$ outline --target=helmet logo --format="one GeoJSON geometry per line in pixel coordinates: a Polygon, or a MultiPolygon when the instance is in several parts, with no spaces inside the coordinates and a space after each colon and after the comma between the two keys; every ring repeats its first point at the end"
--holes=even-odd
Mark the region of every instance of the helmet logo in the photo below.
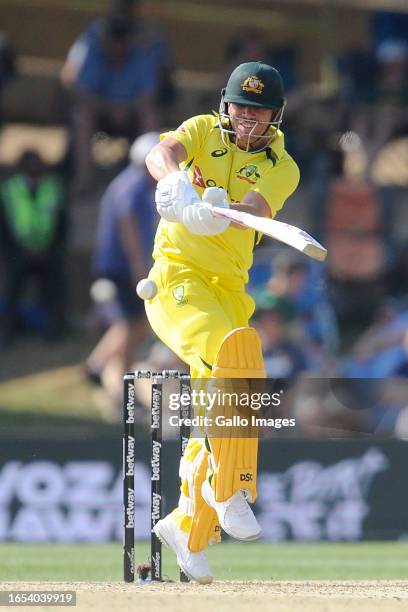
{"type": "Polygon", "coordinates": [[[248,76],[242,84],[242,90],[244,91],[253,93],[258,94],[263,94],[264,84],[258,77],[254,76],[248,76]]]}

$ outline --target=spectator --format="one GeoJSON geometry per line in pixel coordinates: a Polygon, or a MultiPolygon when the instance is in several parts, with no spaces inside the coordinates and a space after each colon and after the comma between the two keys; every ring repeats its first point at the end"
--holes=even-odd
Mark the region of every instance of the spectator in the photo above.
{"type": "Polygon", "coordinates": [[[329,182],[323,219],[324,233],[324,243],[328,250],[327,272],[329,295],[334,307],[341,331],[341,336],[344,346],[348,343],[347,335],[354,335],[355,331],[370,324],[375,310],[385,295],[387,274],[391,262],[387,252],[387,245],[392,233],[386,222],[392,212],[381,202],[378,192],[370,181],[363,177],[361,171],[363,166],[359,160],[359,139],[354,132],[344,133],[339,144],[343,150],[338,156],[338,173],[329,182]]]}
{"type": "Polygon", "coordinates": [[[66,284],[64,272],[64,252],[67,224],[67,215],[64,190],[58,177],[51,173],[37,152],[27,149],[21,157],[18,170],[2,185],[0,205],[0,223],[2,252],[4,259],[6,312],[3,329],[5,343],[11,341],[18,329],[18,305],[28,277],[37,276],[41,292],[41,302],[48,315],[48,320],[45,332],[46,336],[52,338],[60,333],[65,321],[66,284]]]}
{"type": "Polygon", "coordinates": [[[110,185],[102,199],[95,256],[95,274],[97,278],[109,279],[114,285],[115,298],[111,325],[90,355],[85,366],[89,379],[99,382],[105,370],[114,369],[117,374],[110,379],[121,380],[121,374],[132,366],[135,347],[139,348],[146,334],[146,321],[143,302],[136,297],[135,288],[138,281],[146,276],[151,264],[151,253],[156,222],[154,200],[155,184],[145,168],[144,159],[149,150],[159,141],[159,133],[147,133],[137,138],[130,151],[130,164],[110,185]]]}
{"type": "Polygon", "coordinates": [[[267,285],[269,292],[274,295],[286,298],[294,305],[296,315],[302,327],[302,333],[305,340],[310,344],[322,347],[330,352],[336,351],[338,344],[338,333],[336,319],[332,308],[325,294],[325,280],[322,275],[323,271],[321,266],[310,264],[304,259],[295,254],[285,250],[273,260],[273,270],[267,285]]]}
{"type": "MultiPolygon", "coordinates": [[[[111,0],[110,5],[109,15],[122,17],[131,25],[132,41],[135,46],[149,55],[152,63],[151,68],[156,72],[158,83],[156,99],[159,106],[166,105],[167,107],[174,97],[174,88],[172,82],[171,54],[165,39],[160,31],[144,21],[139,13],[140,0],[111,0]]],[[[69,87],[73,85],[88,54],[93,52],[93,47],[99,47],[105,20],[98,18],[91,22],[88,28],[76,39],[69,52],[61,73],[61,79],[65,86],[69,87]]]]}
{"type": "Polygon", "coordinates": [[[71,85],[73,96],[73,144],[75,183],[77,191],[85,190],[90,185],[92,167],[90,145],[92,136],[98,128],[110,134],[124,136],[131,140],[143,130],[155,129],[159,123],[156,105],[156,101],[159,84],[159,74],[163,67],[157,47],[144,41],[143,36],[136,38],[130,21],[122,14],[114,13],[109,16],[100,27],[90,31],[82,40],[82,58],[77,58],[76,71],[66,69],[71,76],[64,79],[67,84],[72,79],[71,85]]]}
{"type": "Polygon", "coordinates": [[[306,357],[290,338],[289,324],[294,322],[295,316],[295,310],[291,302],[284,297],[278,297],[264,291],[259,294],[256,299],[257,310],[255,316],[255,323],[261,337],[267,378],[291,380],[297,377],[299,373],[307,369],[307,361],[306,357]]]}
{"type": "Polygon", "coordinates": [[[343,373],[349,377],[383,378],[400,375],[405,376],[405,371],[407,360],[407,345],[408,311],[403,303],[391,298],[386,298],[377,310],[373,324],[358,338],[353,347],[350,356],[344,359],[342,365],[343,373]]]}
{"type": "Polygon", "coordinates": [[[387,39],[382,42],[376,52],[377,67],[374,84],[368,104],[361,107],[356,116],[355,129],[361,138],[367,161],[367,174],[370,174],[372,163],[383,146],[397,134],[402,124],[406,124],[408,120],[408,88],[407,84],[408,68],[408,45],[404,40],[394,39],[387,39]]]}

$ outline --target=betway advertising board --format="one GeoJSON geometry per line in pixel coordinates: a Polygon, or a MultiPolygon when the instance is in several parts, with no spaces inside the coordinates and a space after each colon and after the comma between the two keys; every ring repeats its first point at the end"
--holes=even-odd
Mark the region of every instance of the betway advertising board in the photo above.
{"type": "MultiPolygon", "coordinates": [[[[303,540],[353,541],[375,539],[404,539],[408,537],[408,489],[407,484],[408,444],[403,442],[366,440],[344,441],[265,440],[260,443],[258,493],[255,511],[262,528],[262,537],[268,541],[303,540]]],[[[26,437],[22,440],[2,438],[0,442],[0,541],[39,542],[102,542],[122,539],[123,512],[122,507],[122,447],[120,430],[115,428],[110,436],[48,440],[26,437]]],[[[135,525],[137,538],[149,537],[150,473],[150,455],[149,438],[147,434],[135,440],[135,525]]],[[[176,504],[179,496],[178,469],[179,445],[176,439],[164,442],[163,457],[164,504],[166,513],[176,504]]]]}

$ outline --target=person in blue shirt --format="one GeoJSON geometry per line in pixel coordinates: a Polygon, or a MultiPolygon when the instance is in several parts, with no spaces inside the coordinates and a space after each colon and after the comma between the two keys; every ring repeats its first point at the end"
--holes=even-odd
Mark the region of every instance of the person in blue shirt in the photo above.
{"type": "Polygon", "coordinates": [[[159,142],[159,133],[151,132],[140,136],[133,144],[130,151],[130,164],[113,181],[108,187],[102,199],[99,218],[94,260],[94,273],[96,278],[109,280],[113,284],[114,302],[111,309],[114,315],[111,325],[88,358],[86,364],[86,374],[92,381],[99,382],[102,372],[114,361],[118,372],[127,371],[132,364],[134,347],[139,346],[147,332],[147,328],[143,302],[136,295],[135,288],[139,280],[145,277],[151,265],[151,254],[157,221],[154,201],[155,185],[144,165],[145,157],[152,147],[159,142]]]}
{"type": "Polygon", "coordinates": [[[120,12],[113,12],[105,20],[94,23],[77,41],[70,52],[62,74],[63,83],[70,88],[73,100],[72,115],[72,130],[74,170],[74,183],[77,191],[82,191],[91,185],[92,169],[90,141],[96,131],[101,130],[115,136],[125,136],[131,141],[142,132],[141,118],[143,118],[143,131],[153,130],[158,126],[157,94],[164,65],[165,47],[158,39],[135,32],[135,24],[125,15],[120,12]]]}
{"type": "MultiPolygon", "coordinates": [[[[171,81],[171,52],[164,36],[160,30],[150,23],[146,22],[141,16],[139,10],[140,1],[136,0],[111,0],[108,14],[108,18],[120,16],[130,25],[130,32],[133,46],[148,56],[159,82],[158,102],[168,104],[170,99],[174,97],[173,87],[171,81]],[[161,98],[165,93],[165,99],[161,98]]],[[[76,39],[70,49],[61,72],[61,80],[66,87],[70,87],[75,83],[82,68],[89,54],[92,54],[100,48],[106,20],[100,17],[92,20],[87,27],[76,39]]]]}

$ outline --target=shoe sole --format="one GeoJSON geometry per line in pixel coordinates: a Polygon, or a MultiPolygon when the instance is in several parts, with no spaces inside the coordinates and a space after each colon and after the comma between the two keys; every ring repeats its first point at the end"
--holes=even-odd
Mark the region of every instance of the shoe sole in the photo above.
{"type": "MultiPolygon", "coordinates": [[[[247,537],[240,537],[236,535],[232,532],[227,529],[222,525],[221,524],[222,529],[231,537],[237,540],[246,542],[253,541],[259,539],[260,535],[261,535],[261,531],[260,530],[257,534],[251,535],[247,537]]],[[[205,488],[202,488],[202,496],[205,501],[207,505],[214,509],[216,512],[216,509],[212,506],[205,493],[205,488]]]]}
{"type": "Polygon", "coordinates": [[[186,569],[184,565],[177,554],[176,548],[168,541],[160,530],[160,522],[158,522],[153,529],[154,532],[161,542],[163,544],[169,548],[175,553],[177,558],[177,562],[180,568],[183,572],[189,579],[197,582],[201,584],[210,584],[213,580],[213,576],[205,576],[200,579],[190,574],[186,569]]]}
{"type": "Polygon", "coordinates": [[[245,538],[241,537],[239,537],[231,532],[226,530],[223,528],[226,533],[231,537],[239,541],[248,542],[256,540],[260,538],[261,532],[260,532],[256,534],[245,538]]]}

